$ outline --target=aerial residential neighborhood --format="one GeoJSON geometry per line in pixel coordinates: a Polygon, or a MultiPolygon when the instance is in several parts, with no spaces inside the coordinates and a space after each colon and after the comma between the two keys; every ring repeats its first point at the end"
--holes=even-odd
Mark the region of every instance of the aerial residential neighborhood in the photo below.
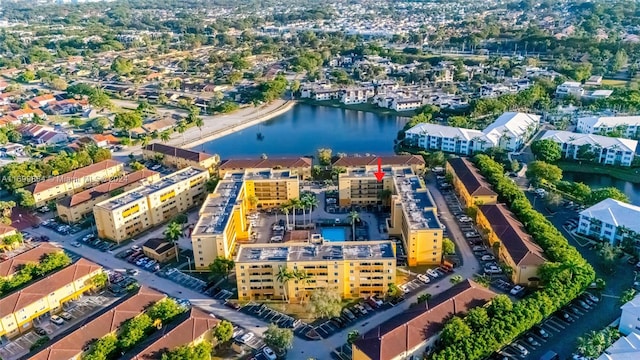
{"type": "Polygon", "coordinates": [[[500,1],[235,1],[12,1],[0,3],[0,359],[271,360],[490,360],[624,360],[640,358],[640,227],[635,223],[640,211],[640,96],[639,5],[632,0],[500,1]]]}

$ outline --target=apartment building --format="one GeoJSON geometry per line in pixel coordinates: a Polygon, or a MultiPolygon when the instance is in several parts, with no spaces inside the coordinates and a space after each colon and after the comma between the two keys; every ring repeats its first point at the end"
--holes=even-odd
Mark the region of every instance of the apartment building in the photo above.
{"type": "Polygon", "coordinates": [[[237,159],[223,160],[218,167],[218,177],[222,179],[226,176],[227,173],[236,173],[253,169],[263,169],[267,168],[277,170],[289,170],[292,174],[296,174],[302,180],[311,179],[312,159],[307,157],[294,157],[292,158],[270,158],[264,159],[260,158],[254,159],[237,159]]]}
{"type": "Polygon", "coordinates": [[[523,225],[517,220],[504,204],[494,204],[490,205],[479,205],[476,219],[478,227],[484,231],[488,238],[489,244],[493,246],[499,244],[499,253],[495,255],[512,269],[511,279],[513,283],[528,286],[536,285],[539,281],[538,274],[538,270],[546,261],[543,250],[533,240],[526,232],[523,225]]]}
{"type": "Polygon", "coordinates": [[[179,169],[182,169],[188,167],[197,167],[206,169],[213,173],[216,165],[220,164],[220,157],[216,154],[209,154],[188,149],[181,148],[158,143],[151,143],[142,148],[142,154],[144,159],[158,160],[165,165],[179,169]]]}
{"type": "Polygon", "coordinates": [[[116,332],[121,326],[126,321],[136,317],[144,312],[146,308],[159,301],[166,298],[166,295],[152,289],[143,286],[132,296],[122,299],[116,303],[109,309],[93,319],[88,321],[78,328],[58,338],[51,344],[31,357],[30,360],[54,360],[69,359],[78,360],[82,358],[83,353],[89,349],[92,342],[105,336],[116,332]]]}
{"type": "Polygon", "coordinates": [[[64,303],[77,298],[94,287],[90,279],[104,271],[101,266],[85,259],[81,259],[71,265],[48,276],[20,290],[10,294],[0,299],[0,337],[12,338],[20,333],[29,331],[33,326],[33,320],[47,313],[61,311],[64,303]]]}
{"type": "Polygon", "coordinates": [[[620,137],[626,138],[637,139],[640,135],[638,131],[640,130],[640,116],[590,116],[578,118],[576,127],[576,131],[580,133],[605,135],[611,132],[619,132],[621,133],[620,137]]]}
{"type": "Polygon", "coordinates": [[[235,267],[239,300],[266,299],[286,299],[296,302],[304,301],[315,289],[332,289],[338,291],[343,298],[354,298],[385,294],[388,290],[388,285],[395,281],[396,262],[394,244],[390,241],[368,241],[364,242],[324,242],[320,244],[298,243],[272,244],[240,244],[235,261],[235,267]],[[295,271],[307,273],[311,277],[305,281],[291,280],[284,283],[278,282],[278,273],[285,270],[291,272],[295,271]]]}
{"type": "Polygon", "coordinates": [[[471,162],[463,158],[453,158],[447,160],[445,167],[446,173],[451,175],[453,188],[461,199],[464,206],[469,208],[478,204],[495,204],[497,201],[497,195],[488,183],[471,162]]]}
{"type": "Polygon", "coordinates": [[[541,140],[548,139],[552,140],[561,146],[562,154],[563,158],[567,159],[593,161],[600,164],[622,166],[631,166],[635,157],[638,141],[629,139],[608,137],[600,135],[575,133],[566,131],[562,131],[548,130],[541,138],[541,140]]]}
{"type": "Polygon", "coordinates": [[[205,184],[209,177],[209,172],[203,169],[188,167],[161,178],[159,181],[133,189],[95,205],[93,211],[99,238],[107,239],[118,243],[153,226],[162,224],[201,202],[206,193],[205,184]]]}
{"type": "MultiPolygon", "coordinates": [[[[8,225],[0,224],[0,240],[5,239],[3,238],[10,236],[15,235],[19,232],[18,231],[17,229],[13,227],[8,225]]],[[[4,242],[0,241],[0,249],[4,248],[8,246],[4,242]]]]}
{"type": "Polygon", "coordinates": [[[405,140],[408,144],[430,150],[435,150],[464,155],[468,155],[494,147],[498,147],[511,152],[519,150],[533,135],[539,126],[540,116],[531,114],[512,112],[507,112],[498,117],[495,121],[482,131],[427,123],[418,124],[405,132],[405,140]]]}
{"type": "Polygon", "coordinates": [[[340,94],[340,101],[344,104],[357,104],[366,103],[370,97],[371,98],[375,95],[375,91],[373,86],[365,86],[367,87],[354,88],[342,90],[340,94]]]}
{"type": "Polygon", "coordinates": [[[401,237],[407,252],[407,262],[409,266],[426,265],[440,265],[442,258],[442,247],[443,229],[437,217],[437,209],[433,198],[420,177],[413,174],[402,174],[393,177],[393,195],[391,201],[391,213],[388,226],[389,235],[396,235],[401,237]]]}
{"type": "Polygon", "coordinates": [[[117,161],[109,159],[57,176],[36,183],[27,187],[27,188],[33,195],[37,207],[45,206],[49,201],[60,199],[66,196],[70,196],[79,191],[98,184],[106,180],[117,177],[124,172],[123,164],[117,161]]]}
{"type": "Polygon", "coordinates": [[[128,174],[124,174],[118,178],[72,195],[57,201],[56,206],[57,213],[60,219],[67,223],[74,223],[79,221],[93,212],[93,206],[114,196],[145,184],[156,182],[160,179],[160,174],[154,171],[144,169],[128,174]]]}
{"type": "Polygon", "coordinates": [[[560,85],[558,85],[555,92],[556,96],[561,97],[565,97],[572,96],[579,99],[584,95],[585,91],[581,83],[577,82],[566,81],[560,85]]]}
{"type": "Polygon", "coordinates": [[[640,207],[609,198],[608,198],[580,212],[580,217],[577,230],[578,233],[592,238],[605,240],[614,245],[620,244],[624,238],[629,238],[636,241],[640,240],[640,224],[638,220],[640,217],[640,207]]]}
{"type": "Polygon", "coordinates": [[[238,241],[249,239],[250,225],[246,218],[249,210],[260,208],[267,208],[277,206],[291,199],[299,197],[299,180],[295,173],[285,170],[274,170],[267,168],[233,173],[228,172],[218,184],[214,192],[207,197],[202,206],[199,213],[199,219],[191,233],[196,269],[205,269],[219,256],[231,259],[238,241]]]}
{"type": "Polygon", "coordinates": [[[632,300],[627,302],[621,306],[621,315],[619,325],[619,330],[622,334],[627,335],[634,333],[640,334],[640,295],[636,295],[632,300]]]}
{"type": "Polygon", "coordinates": [[[425,162],[423,157],[419,155],[392,155],[390,156],[347,156],[338,158],[332,165],[333,167],[356,168],[364,168],[368,170],[377,169],[378,158],[381,162],[385,166],[403,167],[401,166],[410,167],[415,174],[423,174],[425,170],[425,162]]]}
{"type": "Polygon", "coordinates": [[[347,169],[346,172],[338,174],[338,204],[342,207],[378,205],[384,203],[381,194],[384,192],[392,193],[393,189],[393,174],[397,172],[402,173],[403,171],[412,172],[411,167],[396,167],[389,165],[382,166],[380,170],[386,174],[381,181],[378,181],[374,173],[378,171],[377,166],[354,167],[347,169]]]}
{"type": "Polygon", "coordinates": [[[7,279],[11,277],[25,265],[31,263],[39,263],[42,258],[48,254],[62,252],[62,249],[46,242],[45,243],[41,243],[36,247],[0,262],[0,279],[7,279]]]}
{"type": "Polygon", "coordinates": [[[430,347],[434,345],[446,323],[453,316],[463,316],[471,309],[486,305],[497,294],[471,280],[466,280],[435,296],[426,303],[412,308],[386,321],[365,333],[352,343],[352,360],[390,360],[422,358],[425,351],[430,347]]]}

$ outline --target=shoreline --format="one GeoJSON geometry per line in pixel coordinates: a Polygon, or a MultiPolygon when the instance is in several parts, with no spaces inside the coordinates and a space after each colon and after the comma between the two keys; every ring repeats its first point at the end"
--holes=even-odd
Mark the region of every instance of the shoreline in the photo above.
{"type": "Polygon", "coordinates": [[[583,164],[564,161],[560,161],[555,164],[563,170],[569,172],[586,174],[601,175],[605,175],[618,180],[628,182],[634,184],[640,184],[640,169],[631,167],[625,168],[621,168],[610,166],[605,166],[598,164],[587,163],[583,164]]]}
{"type": "Polygon", "coordinates": [[[174,146],[190,149],[208,142],[225,136],[261,123],[283,114],[290,110],[299,103],[295,100],[288,100],[278,107],[263,114],[257,114],[255,117],[251,117],[238,123],[219,129],[213,131],[200,137],[200,138],[179,143],[174,146]]]}

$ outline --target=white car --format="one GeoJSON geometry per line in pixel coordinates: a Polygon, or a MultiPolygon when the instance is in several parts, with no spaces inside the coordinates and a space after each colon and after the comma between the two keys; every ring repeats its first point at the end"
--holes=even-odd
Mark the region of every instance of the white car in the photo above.
{"type": "Polygon", "coordinates": [[[242,337],[240,339],[241,342],[246,344],[246,343],[251,340],[256,336],[251,332],[247,332],[246,334],[242,335],[242,337]]]}
{"type": "Polygon", "coordinates": [[[491,267],[486,267],[484,268],[484,272],[490,274],[498,274],[502,273],[502,271],[499,267],[495,266],[489,266],[491,267]]]}
{"type": "Polygon", "coordinates": [[[64,324],[64,320],[60,317],[56,315],[52,315],[54,316],[51,316],[50,321],[54,323],[55,324],[60,325],[64,324]]]}
{"type": "Polygon", "coordinates": [[[418,274],[417,277],[419,280],[426,284],[430,282],[430,281],[429,277],[423,274],[418,274]]]}
{"type": "Polygon", "coordinates": [[[439,274],[435,271],[433,269],[429,269],[425,272],[430,276],[431,276],[435,278],[438,278],[439,276],[439,274]]]}
{"type": "Polygon", "coordinates": [[[277,358],[276,354],[275,353],[272,349],[268,347],[264,347],[263,350],[263,354],[270,360],[276,360],[277,358]]]}
{"type": "Polygon", "coordinates": [[[132,247],[131,245],[131,250],[136,251],[140,251],[141,249],[141,247],[137,245],[133,245],[132,247]]]}
{"type": "Polygon", "coordinates": [[[471,222],[473,221],[472,218],[471,218],[467,216],[461,216],[460,218],[459,216],[459,221],[462,222],[471,222]]]}
{"type": "Polygon", "coordinates": [[[519,351],[522,356],[527,356],[529,353],[529,351],[521,345],[516,343],[517,344],[513,344],[513,347],[517,350],[519,351]]]}
{"type": "Polygon", "coordinates": [[[523,291],[524,289],[525,288],[519,285],[516,285],[515,287],[510,290],[510,294],[513,295],[517,295],[523,291]]]}
{"type": "Polygon", "coordinates": [[[402,290],[405,294],[408,293],[409,293],[409,289],[404,285],[399,285],[401,286],[398,286],[400,290],[402,290]]]}
{"type": "Polygon", "coordinates": [[[495,260],[495,257],[492,255],[483,255],[481,258],[482,261],[491,261],[495,260]]]}

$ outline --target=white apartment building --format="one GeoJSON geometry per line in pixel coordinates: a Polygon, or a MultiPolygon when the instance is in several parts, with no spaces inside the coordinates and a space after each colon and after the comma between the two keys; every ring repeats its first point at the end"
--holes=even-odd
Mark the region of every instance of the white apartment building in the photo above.
{"type": "Polygon", "coordinates": [[[622,305],[621,308],[622,311],[618,330],[625,335],[634,334],[640,334],[640,294],[635,296],[632,300],[622,305]]]}
{"type": "Polygon", "coordinates": [[[415,98],[408,98],[404,99],[400,98],[397,98],[392,101],[391,108],[392,109],[399,112],[402,111],[409,111],[417,109],[422,106],[422,100],[415,98]]]}
{"type": "Polygon", "coordinates": [[[431,150],[439,150],[464,155],[468,155],[494,147],[499,147],[508,151],[515,151],[521,148],[524,144],[535,132],[539,124],[540,116],[531,114],[511,112],[503,114],[483,131],[432,124],[419,124],[406,131],[406,141],[412,145],[431,150]]]}
{"type": "Polygon", "coordinates": [[[581,83],[568,81],[562,84],[557,86],[556,91],[556,96],[563,97],[570,96],[574,96],[578,98],[582,97],[584,94],[584,89],[581,83]]]}
{"type": "Polygon", "coordinates": [[[634,158],[638,142],[634,140],[619,138],[615,138],[599,135],[575,133],[566,131],[558,131],[548,130],[541,138],[541,140],[548,139],[552,140],[561,146],[563,158],[578,160],[590,160],[602,164],[609,165],[630,166],[634,158]],[[585,153],[585,151],[591,151],[591,156],[585,153]],[[584,157],[588,155],[589,159],[584,157]]]}
{"type": "Polygon", "coordinates": [[[340,98],[341,102],[348,105],[350,104],[354,104],[367,103],[368,99],[374,96],[375,92],[373,87],[362,87],[360,88],[355,88],[342,90],[340,98]]]}
{"type": "Polygon", "coordinates": [[[640,211],[640,207],[608,198],[580,212],[580,217],[577,230],[579,234],[591,237],[600,238],[607,240],[612,244],[618,244],[625,238],[640,240],[640,211]]]}
{"type": "Polygon", "coordinates": [[[640,116],[591,116],[587,117],[582,117],[578,119],[576,128],[577,132],[589,134],[598,134],[605,135],[610,132],[618,130],[622,131],[622,137],[629,138],[638,138],[639,135],[638,130],[640,130],[640,116]]]}

